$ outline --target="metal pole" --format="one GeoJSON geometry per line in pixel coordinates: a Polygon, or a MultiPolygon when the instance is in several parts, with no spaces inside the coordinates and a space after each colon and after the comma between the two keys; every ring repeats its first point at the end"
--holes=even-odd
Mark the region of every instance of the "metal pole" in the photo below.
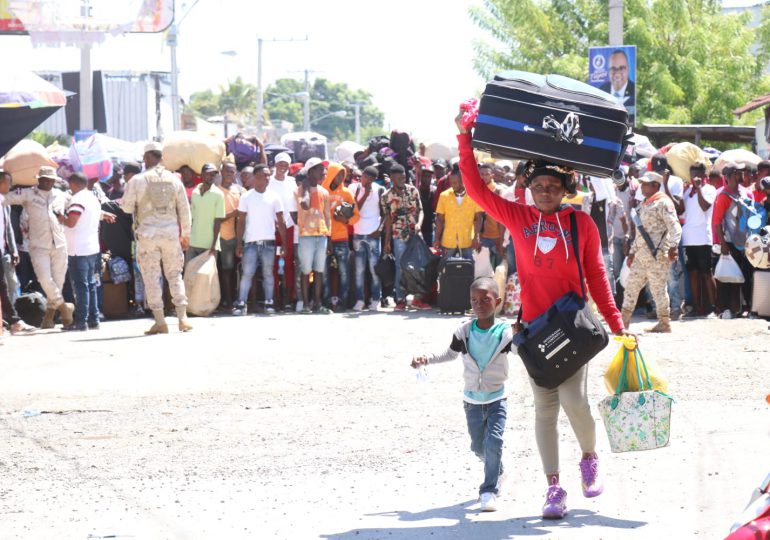
{"type": "Polygon", "coordinates": [[[92,78],[93,78],[91,66],[91,45],[86,44],[80,46],[81,57],[80,74],[79,113],[80,120],[79,123],[80,130],[92,130],[94,127],[93,112],[93,99],[92,78]]]}
{"type": "Polygon", "coordinates": [[[305,82],[304,110],[304,131],[310,131],[310,91],[309,74],[309,70],[304,70],[305,82]]]}
{"type": "Polygon", "coordinates": [[[257,112],[256,125],[257,136],[262,136],[264,117],[264,106],[262,84],[262,46],[263,42],[262,38],[258,38],[258,56],[257,61],[258,65],[257,78],[257,103],[256,108],[257,112]]]}
{"type": "Polygon", "coordinates": [[[174,23],[169,30],[167,38],[167,42],[169,46],[171,54],[171,102],[172,110],[173,130],[176,131],[180,129],[180,115],[179,104],[178,81],[178,75],[177,56],[176,52],[178,37],[178,28],[174,23]]]}
{"type": "Polygon", "coordinates": [[[624,41],[623,20],[623,0],[609,0],[609,45],[614,46],[622,46],[624,41]]]}
{"type": "Polygon", "coordinates": [[[354,103],[355,111],[355,141],[357,144],[361,144],[360,121],[360,111],[361,103],[359,102],[354,103]]]}

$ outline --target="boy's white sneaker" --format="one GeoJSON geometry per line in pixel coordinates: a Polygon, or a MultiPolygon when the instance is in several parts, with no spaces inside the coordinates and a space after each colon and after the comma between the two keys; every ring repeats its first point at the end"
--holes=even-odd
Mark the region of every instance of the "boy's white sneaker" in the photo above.
{"type": "Polygon", "coordinates": [[[353,311],[358,312],[364,311],[363,310],[364,306],[364,302],[362,300],[358,300],[354,305],[353,307],[353,311]]]}
{"type": "Polygon", "coordinates": [[[481,504],[480,505],[480,510],[483,512],[492,512],[497,510],[497,495],[492,492],[483,492],[480,497],[481,504]]]}
{"type": "Polygon", "coordinates": [[[378,300],[374,300],[370,303],[369,307],[369,311],[375,312],[380,310],[380,301],[378,300]]]}

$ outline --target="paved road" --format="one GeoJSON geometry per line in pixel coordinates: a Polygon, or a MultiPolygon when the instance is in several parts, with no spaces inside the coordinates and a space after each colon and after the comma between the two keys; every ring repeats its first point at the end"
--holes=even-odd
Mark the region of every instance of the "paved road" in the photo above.
{"type": "MultiPolygon", "coordinates": [[[[577,539],[723,538],[755,485],[770,471],[770,410],[763,398],[770,390],[770,334],[767,321],[699,321],[675,324],[673,335],[644,337],[646,356],[655,356],[669,379],[675,398],[671,446],[650,452],[611,455],[600,419],[597,429],[607,490],[600,498],[588,500],[580,496],[577,446],[566,419],[561,418],[563,483],[569,494],[570,517],[562,522],[543,522],[539,517],[545,485],[534,443],[532,397],[523,369],[515,356],[511,360],[510,403],[504,457],[509,474],[500,511],[480,515],[476,498],[482,465],[470,454],[461,402],[460,363],[429,366],[428,382],[419,383],[407,364],[413,354],[446,347],[459,319],[431,315],[366,314],[195,319],[195,332],[145,338],[141,333],[149,321],[110,322],[97,332],[10,338],[0,352],[0,539],[172,538],[491,539],[538,537],[577,539]],[[23,410],[46,411],[38,416],[23,417],[23,410]]],[[[613,352],[608,349],[592,363],[589,389],[593,404],[605,396],[601,375],[613,352]]]]}

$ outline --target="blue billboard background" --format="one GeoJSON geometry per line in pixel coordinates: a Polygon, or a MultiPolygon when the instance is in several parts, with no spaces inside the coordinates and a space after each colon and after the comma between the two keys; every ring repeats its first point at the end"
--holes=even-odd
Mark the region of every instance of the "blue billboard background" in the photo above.
{"type": "Polygon", "coordinates": [[[588,83],[593,86],[613,95],[617,102],[625,106],[629,114],[629,122],[635,126],[636,110],[636,46],[605,46],[589,48],[589,72],[588,83]]]}

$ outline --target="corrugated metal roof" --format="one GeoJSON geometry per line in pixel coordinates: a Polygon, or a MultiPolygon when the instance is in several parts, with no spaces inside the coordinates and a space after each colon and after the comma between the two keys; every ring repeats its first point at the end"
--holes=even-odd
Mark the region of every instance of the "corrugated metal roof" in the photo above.
{"type": "MultiPolygon", "coordinates": [[[[171,131],[172,125],[170,98],[170,74],[166,72],[103,72],[104,94],[107,125],[107,135],[130,142],[145,141],[162,135],[171,131]]],[[[62,109],[50,117],[37,130],[57,136],[67,134],[66,112],[62,109]]],[[[62,83],[60,73],[49,72],[39,74],[60,88],[62,83]]]]}
{"type": "Polygon", "coordinates": [[[769,94],[752,99],[749,103],[733,111],[733,115],[734,114],[739,117],[743,114],[752,111],[756,109],[770,104],[770,94],[769,94]]]}

